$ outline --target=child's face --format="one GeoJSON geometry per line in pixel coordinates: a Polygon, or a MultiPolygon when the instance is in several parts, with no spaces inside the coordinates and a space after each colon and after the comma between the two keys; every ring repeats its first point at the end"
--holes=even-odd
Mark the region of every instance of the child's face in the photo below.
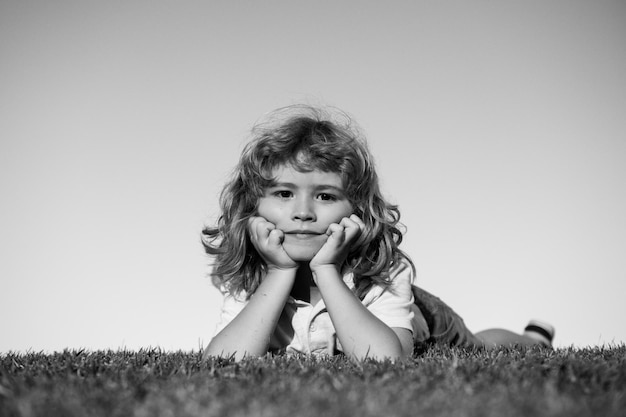
{"type": "Polygon", "coordinates": [[[291,259],[300,262],[309,262],[320,249],[327,239],[326,231],[331,223],[339,223],[342,218],[350,216],[353,212],[353,208],[345,193],[341,177],[336,173],[315,170],[311,172],[299,172],[290,165],[282,165],[274,169],[273,174],[276,180],[276,185],[267,188],[259,201],[257,214],[273,224],[285,233],[283,247],[291,259]]]}

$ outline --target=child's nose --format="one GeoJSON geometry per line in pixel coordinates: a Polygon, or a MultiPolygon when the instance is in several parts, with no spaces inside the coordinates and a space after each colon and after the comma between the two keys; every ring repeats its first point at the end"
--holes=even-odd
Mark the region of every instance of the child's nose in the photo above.
{"type": "Polygon", "coordinates": [[[315,220],[315,215],[314,210],[312,206],[312,202],[311,202],[306,199],[298,199],[295,204],[293,208],[293,214],[292,218],[295,220],[306,221],[311,221],[315,220]]]}

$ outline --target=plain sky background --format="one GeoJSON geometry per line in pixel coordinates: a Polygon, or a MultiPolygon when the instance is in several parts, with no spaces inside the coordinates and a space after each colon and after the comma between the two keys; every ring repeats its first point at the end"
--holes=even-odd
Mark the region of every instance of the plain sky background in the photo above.
{"type": "Polygon", "coordinates": [[[417,264],[418,284],[447,301],[474,331],[496,326],[521,331],[530,318],[544,319],[557,327],[555,346],[591,346],[626,342],[626,2],[622,1],[233,1],[0,1],[0,351],[162,347],[167,350],[196,350],[208,343],[217,320],[221,299],[207,277],[207,262],[200,243],[200,229],[216,220],[218,194],[237,160],[252,125],[268,111],[298,102],[336,106],[353,116],[368,137],[387,198],[400,206],[408,232],[403,246],[417,264]]]}

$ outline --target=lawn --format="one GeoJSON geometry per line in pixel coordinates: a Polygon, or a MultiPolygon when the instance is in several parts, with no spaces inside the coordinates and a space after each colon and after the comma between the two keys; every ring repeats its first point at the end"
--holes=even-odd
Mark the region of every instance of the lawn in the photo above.
{"type": "Polygon", "coordinates": [[[502,349],[490,352],[433,347],[412,359],[398,363],[367,361],[355,363],[340,356],[326,359],[280,356],[251,359],[240,362],[213,358],[203,361],[199,352],[164,352],[155,348],[138,351],[66,351],[52,354],[34,353],[0,355],[0,416],[317,416],[619,416],[626,416],[626,345],[577,349],[502,349]]]}

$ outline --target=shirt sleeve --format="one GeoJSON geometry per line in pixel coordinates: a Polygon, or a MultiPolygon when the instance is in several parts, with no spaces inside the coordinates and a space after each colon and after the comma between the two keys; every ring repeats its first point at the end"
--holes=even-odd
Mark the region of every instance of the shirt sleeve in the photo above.
{"type": "Polygon", "coordinates": [[[376,285],[368,292],[363,300],[363,304],[378,318],[389,327],[394,327],[405,328],[409,330],[414,331],[413,321],[415,314],[412,308],[414,304],[414,299],[411,287],[413,280],[413,268],[406,262],[402,262],[392,270],[391,277],[391,285],[386,288],[376,285]]]}
{"type": "Polygon", "coordinates": [[[217,335],[221,331],[241,312],[247,303],[245,298],[245,294],[239,294],[238,296],[234,296],[224,289],[220,289],[223,295],[223,304],[220,313],[220,317],[213,336],[217,335]]]}

